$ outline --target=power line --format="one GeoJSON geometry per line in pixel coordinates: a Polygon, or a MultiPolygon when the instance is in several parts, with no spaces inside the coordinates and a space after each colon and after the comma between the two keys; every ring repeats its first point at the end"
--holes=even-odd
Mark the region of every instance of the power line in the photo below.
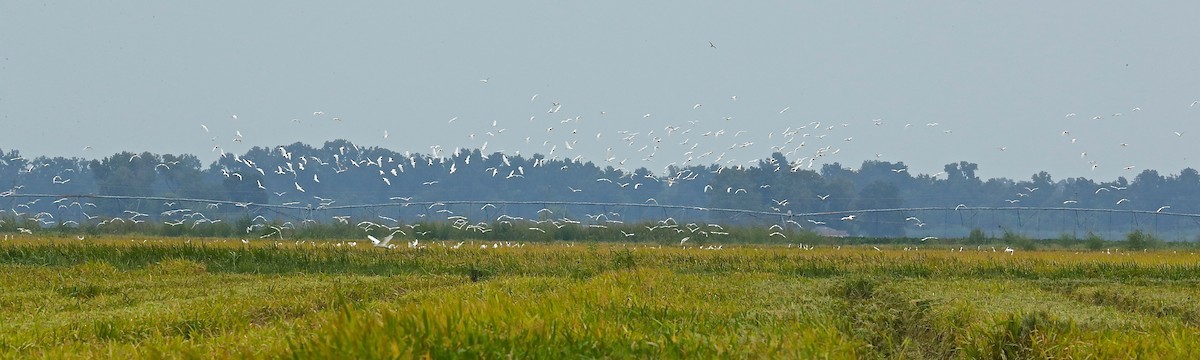
{"type": "Polygon", "coordinates": [[[171,202],[187,202],[232,205],[239,207],[250,207],[285,210],[345,210],[401,206],[464,205],[553,205],[615,207],[633,207],[682,210],[781,217],[807,217],[849,215],[874,213],[945,211],[953,212],[972,211],[1070,211],[1092,213],[1135,214],[1178,217],[1200,219],[1200,214],[1124,209],[1052,207],[917,207],[862,209],[797,213],[773,212],[742,209],[647,203],[514,200],[459,200],[403,202],[325,206],[314,207],[310,204],[305,206],[265,204],[224,200],[171,197],[80,194],[9,194],[3,197],[24,198],[76,198],[122,200],[145,200],[171,202]]]}

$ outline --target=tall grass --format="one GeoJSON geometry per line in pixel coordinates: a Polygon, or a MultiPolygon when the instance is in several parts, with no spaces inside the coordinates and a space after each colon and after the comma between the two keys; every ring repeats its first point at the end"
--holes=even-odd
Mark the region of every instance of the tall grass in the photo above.
{"type": "Polygon", "coordinates": [[[806,250],[783,246],[725,246],[721,251],[640,243],[575,245],[565,242],[505,248],[493,242],[425,243],[425,248],[382,249],[348,241],[288,242],[234,239],[105,237],[84,239],[22,239],[0,242],[0,358],[126,357],[339,358],[579,358],[902,358],[1191,357],[1200,334],[1196,327],[1200,255],[1183,252],[1125,252],[1019,251],[1011,256],[1001,252],[829,246],[806,250]]]}

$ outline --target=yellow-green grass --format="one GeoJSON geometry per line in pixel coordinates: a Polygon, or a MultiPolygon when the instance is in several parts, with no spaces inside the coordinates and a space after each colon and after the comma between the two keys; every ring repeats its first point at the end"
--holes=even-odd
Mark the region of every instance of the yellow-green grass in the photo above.
{"type": "Polygon", "coordinates": [[[1200,340],[1200,307],[1193,299],[1200,294],[1200,254],[1169,252],[1120,253],[1055,251],[1015,252],[880,249],[867,246],[802,250],[778,246],[726,246],[721,250],[617,244],[544,244],[480,249],[481,243],[425,244],[425,249],[379,249],[360,241],[303,243],[222,239],[106,238],[88,240],[20,238],[0,243],[0,358],[192,357],[203,358],[504,358],[1031,358],[1190,358],[1200,340]]]}

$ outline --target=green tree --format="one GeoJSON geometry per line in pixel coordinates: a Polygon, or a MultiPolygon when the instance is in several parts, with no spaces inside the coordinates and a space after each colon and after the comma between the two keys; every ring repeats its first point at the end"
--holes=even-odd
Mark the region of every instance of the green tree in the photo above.
{"type": "MultiPolygon", "coordinates": [[[[900,196],[898,187],[889,182],[881,181],[875,181],[864,187],[860,192],[856,200],[856,208],[861,209],[892,209],[902,207],[903,202],[900,196]]],[[[875,213],[868,217],[864,217],[859,223],[858,229],[871,236],[900,237],[904,235],[903,227],[905,223],[904,214],[900,212],[875,213]]]]}
{"type": "Polygon", "coordinates": [[[1105,239],[1095,233],[1089,232],[1086,239],[1086,242],[1088,249],[1096,251],[1105,248],[1105,239]]]}
{"type": "Polygon", "coordinates": [[[1162,245],[1160,240],[1154,237],[1153,235],[1145,233],[1139,229],[1128,233],[1126,237],[1125,246],[1130,250],[1144,250],[1158,247],[1162,245]]]}
{"type": "MultiPolygon", "coordinates": [[[[104,195],[131,196],[154,196],[154,185],[157,179],[157,174],[155,168],[160,162],[159,157],[148,152],[137,154],[127,152],[122,152],[100,160],[91,160],[90,165],[98,187],[99,194],[104,195]]],[[[97,201],[98,205],[102,206],[106,213],[118,213],[124,209],[118,201],[97,201]]]]}
{"type": "Polygon", "coordinates": [[[269,201],[266,190],[259,187],[263,180],[262,176],[256,172],[247,172],[237,174],[241,176],[230,175],[222,180],[222,185],[231,201],[244,202],[258,204],[265,204],[269,201]]]}
{"type": "Polygon", "coordinates": [[[970,232],[967,238],[967,241],[969,244],[980,245],[987,243],[988,239],[985,233],[982,229],[978,228],[973,228],[970,232]]]}

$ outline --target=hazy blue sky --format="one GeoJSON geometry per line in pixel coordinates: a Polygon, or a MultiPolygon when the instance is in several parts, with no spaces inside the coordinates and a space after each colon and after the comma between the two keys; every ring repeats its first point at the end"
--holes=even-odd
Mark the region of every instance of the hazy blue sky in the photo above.
{"type": "Polygon", "coordinates": [[[1071,1],[1003,2],[708,2],[520,2],[337,3],[306,1],[267,4],[241,1],[167,2],[158,1],[60,2],[6,1],[0,5],[0,146],[28,155],[103,157],[122,150],[197,154],[209,162],[217,156],[213,146],[242,154],[247,148],[342,138],[364,145],[427,153],[433,145],[515,151],[571,157],[659,169],[672,162],[730,160],[735,164],[765,157],[788,140],[783,130],[800,128],[787,145],[791,160],[811,156],[829,145],[815,164],[836,161],[855,167],[867,158],[906,162],[914,173],[936,173],[944,163],[965,160],[979,163],[981,176],[1024,179],[1043,169],[1060,178],[1082,176],[1107,180],[1153,168],[1165,174],[1195,166],[1200,111],[1200,53],[1200,3],[1192,1],[1120,2],[1071,1]]]}

